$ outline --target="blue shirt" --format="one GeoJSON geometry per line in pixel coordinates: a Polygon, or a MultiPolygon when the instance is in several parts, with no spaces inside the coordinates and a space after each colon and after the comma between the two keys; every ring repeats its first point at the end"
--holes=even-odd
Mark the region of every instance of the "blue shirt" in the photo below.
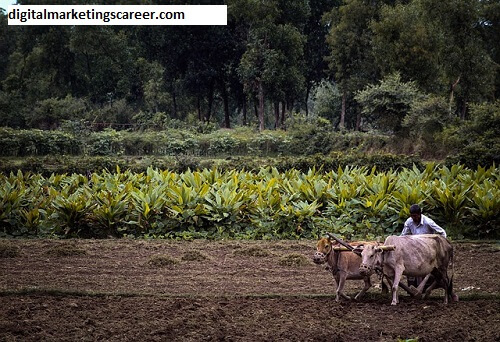
{"type": "Polygon", "coordinates": [[[420,223],[416,224],[411,217],[407,219],[404,225],[403,231],[402,231],[401,235],[410,235],[431,234],[437,234],[441,235],[446,238],[446,233],[443,228],[438,225],[431,219],[424,215],[421,215],[420,223]]]}

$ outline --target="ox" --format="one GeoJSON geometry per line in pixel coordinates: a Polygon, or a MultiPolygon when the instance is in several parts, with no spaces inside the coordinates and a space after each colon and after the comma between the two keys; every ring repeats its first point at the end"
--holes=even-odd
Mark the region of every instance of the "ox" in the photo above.
{"type": "MultiPolygon", "coordinates": [[[[372,286],[370,278],[370,275],[361,275],[360,272],[361,257],[357,254],[352,252],[347,248],[336,243],[334,244],[330,239],[325,237],[319,240],[317,244],[317,250],[313,257],[313,262],[317,264],[322,264],[327,263],[327,267],[332,273],[336,286],[336,301],[338,302],[341,297],[348,300],[352,299],[343,292],[346,280],[364,280],[364,288],[355,296],[355,300],[359,299],[372,286]]],[[[376,242],[351,242],[352,247],[356,247],[362,245],[376,245],[376,242]]],[[[382,290],[387,292],[388,290],[386,285],[382,281],[382,290]]]]}
{"type": "Polygon", "coordinates": [[[442,287],[445,291],[444,303],[448,303],[448,299],[458,300],[453,291],[452,281],[453,275],[450,280],[447,272],[449,264],[453,262],[453,248],[449,241],[445,238],[439,235],[426,234],[425,235],[390,236],[385,239],[384,246],[368,245],[364,246],[361,253],[362,257],[362,262],[360,266],[360,274],[366,275],[370,275],[374,270],[384,275],[392,284],[392,300],[391,305],[399,304],[399,300],[397,291],[402,275],[418,277],[425,277],[417,289],[420,294],[431,274],[435,277],[433,284],[425,291],[425,298],[429,295],[433,288],[437,286],[442,287]]]}

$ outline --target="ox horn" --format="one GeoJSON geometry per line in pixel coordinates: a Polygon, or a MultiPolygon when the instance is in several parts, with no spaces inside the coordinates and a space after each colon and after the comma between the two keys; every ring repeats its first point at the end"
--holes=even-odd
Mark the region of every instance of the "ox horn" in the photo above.
{"type": "Polygon", "coordinates": [[[394,245],[381,245],[383,246],[378,246],[379,249],[385,251],[392,251],[396,249],[396,246],[394,245]]]}

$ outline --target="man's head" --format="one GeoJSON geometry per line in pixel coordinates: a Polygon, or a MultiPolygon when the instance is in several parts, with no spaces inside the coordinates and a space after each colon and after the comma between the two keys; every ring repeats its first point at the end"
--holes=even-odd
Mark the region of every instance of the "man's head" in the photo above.
{"type": "Polygon", "coordinates": [[[415,223],[420,223],[421,219],[421,208],[416,204],[414,204],[410,206],[410,216],[415,223]]]}

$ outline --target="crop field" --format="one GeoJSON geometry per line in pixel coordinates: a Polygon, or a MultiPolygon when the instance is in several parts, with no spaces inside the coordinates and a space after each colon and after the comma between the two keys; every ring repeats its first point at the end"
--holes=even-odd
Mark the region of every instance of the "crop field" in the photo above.
{"type": "Polygon", "coordinates": [[[314,169],[304,172],[293,169],[283,172],[267,167],[254,172],[247,171],[208,169],[178,173],[150,168],[144,173],[123,171],[82,174],[53,174],[49,177],[31,173],[0,175],[0,237],[45,237],[49,236],[94,238],[113,237],[177,238],[185,239],[202,238],[210,239],[233,238],[253,240],[316,238],[324,231],[333,231],[348,239],[359,238],[373,239],[398,232],[409,213],[408,209],[411,204],[418,203],[422,205],[424,212],[441,224],[451,236],[459,238],[498,238],[500,222],[500,171],[494,167],[471,170],[457,164],[449,168],[430,163],[423,170],[413,167],[398,171],[378,172],[375,168],[347,167],[327,172],[314,169]]]}
{"type": "MultiPolygon", "coordinates": [[[[201,240],[188,241],[117,239],[70,239],[66,240],[44,239],[2,239],[0,245],[0,341],[314,341],[500,341],[500,248],[498,243],[480,242],[454,242],[456,261],[454,269],[454,287],[461,301],[447,305],[442,302],[443,290],[437,290],[426,300],[412,298],[402,291],[399,306],[391,306],[389,295],[381,294],[379,287],[372,287],[360,301],[335,301],[331,273],[310,261],[315,249],[315,240],[277,240],[273,241],[201,240]]],[[[362,281],[349,281],[345,292],[351,296],[361,289],[362,281]]]]}

